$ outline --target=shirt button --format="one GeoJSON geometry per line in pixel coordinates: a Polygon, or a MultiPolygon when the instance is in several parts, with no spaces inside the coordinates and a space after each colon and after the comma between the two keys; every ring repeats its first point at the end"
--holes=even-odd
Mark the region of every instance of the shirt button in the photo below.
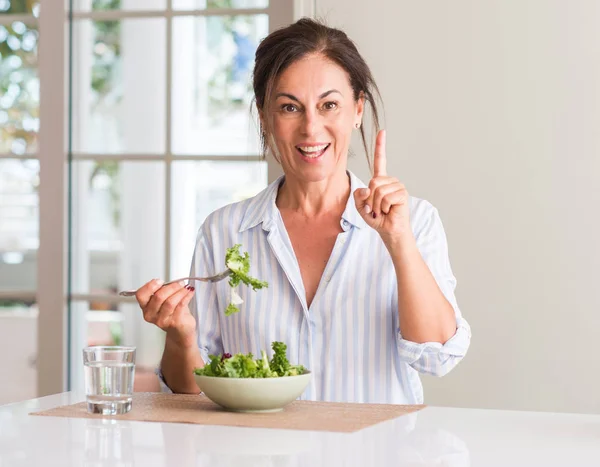
{"type": "Polygon", "coordinates": [[[342,223],[344,227],[348,227],[349,225],[348,221],[344,220],[343,219],[343,223],[342,223]]]}

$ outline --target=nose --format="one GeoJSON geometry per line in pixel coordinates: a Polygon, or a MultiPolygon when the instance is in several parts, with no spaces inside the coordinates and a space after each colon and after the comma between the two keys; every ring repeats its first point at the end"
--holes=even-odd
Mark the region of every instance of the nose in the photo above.
{"type": "Polygon", "coordinates": [[[313,135],[317,132],[319,123],[318,118],[319,120],[319,115],[315,109],[305,110],[302,120],[302,132],[305,136],[309,136],[313,135]]]}

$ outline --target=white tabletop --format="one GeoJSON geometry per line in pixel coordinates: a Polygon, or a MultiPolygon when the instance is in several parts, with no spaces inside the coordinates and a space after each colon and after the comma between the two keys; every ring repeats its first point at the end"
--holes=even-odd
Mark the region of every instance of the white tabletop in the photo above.
{"type": "Polygon", "coordinates": [[[0,407],[0,467],[33,466],[173,466],[177,467],[218,466],[402,466],[483,466],[487,467],[554,466],[600,466],[600,416],[429,407],[419,412],[351,434],[141,422],[127,422],[103,419],[82,419],[29,416],[29,412],[80,402],[84,398],[72,392],[0,407]]]}

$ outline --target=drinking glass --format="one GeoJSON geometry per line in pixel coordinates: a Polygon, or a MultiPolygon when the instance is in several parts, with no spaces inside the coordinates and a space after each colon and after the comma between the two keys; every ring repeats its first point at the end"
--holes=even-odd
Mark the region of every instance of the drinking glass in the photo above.
{"type": "Polygon", "coordinates": [[[83,354],[85,381],[85,387],[88,412],[106,415],[124,414],[130,411],[132,404],[132,399],[135,368],[135,347],[113,346],[91,346],[83,349],[83,354]]]}

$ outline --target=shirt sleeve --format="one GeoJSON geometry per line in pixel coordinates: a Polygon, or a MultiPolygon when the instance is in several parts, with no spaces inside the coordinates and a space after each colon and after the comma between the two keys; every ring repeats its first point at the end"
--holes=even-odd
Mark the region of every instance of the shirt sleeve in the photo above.
{"type": "MultiPolygon", "coordinates": [[[[470,326],[462,316],[455,295],[456,281],[450,265],[446,235],[437,209],[426,202],[422,201],[429,212],[422,216],[425,220],[415,234],[418,248],[443,294],[454,309],[456,320],[456,333],[444,344],[436,342],[417,343],[404,339],[399,328],[397,335],[400,358],[417,371],[421,373],[437,376],[443,376],[453,369],[465,356],[470,344],[471,334],[470,326]]],[[[397,296],[395,304],[397,308],[397,296]]]]}
{"type": "MultiPolygon", "coordinates": [[[[194,296],[189,305],[190,311],[196,320],[196,330],[198,338],[198,345],[201,357],[204,362],[208,362],[210,354],[223,354],[223,349],[221,335],[220,320],[217,303],[217,286],[212,283],[203,283],[196,287],[194,296]]],[[[209,218],[199,230],[191,266],[190,276],[204,277],[216,274],[208,226],[209,218]]],[[[172,392],[166,383],[159,365],[155,372],[158,377],[162,392],[172,392]]]]}

